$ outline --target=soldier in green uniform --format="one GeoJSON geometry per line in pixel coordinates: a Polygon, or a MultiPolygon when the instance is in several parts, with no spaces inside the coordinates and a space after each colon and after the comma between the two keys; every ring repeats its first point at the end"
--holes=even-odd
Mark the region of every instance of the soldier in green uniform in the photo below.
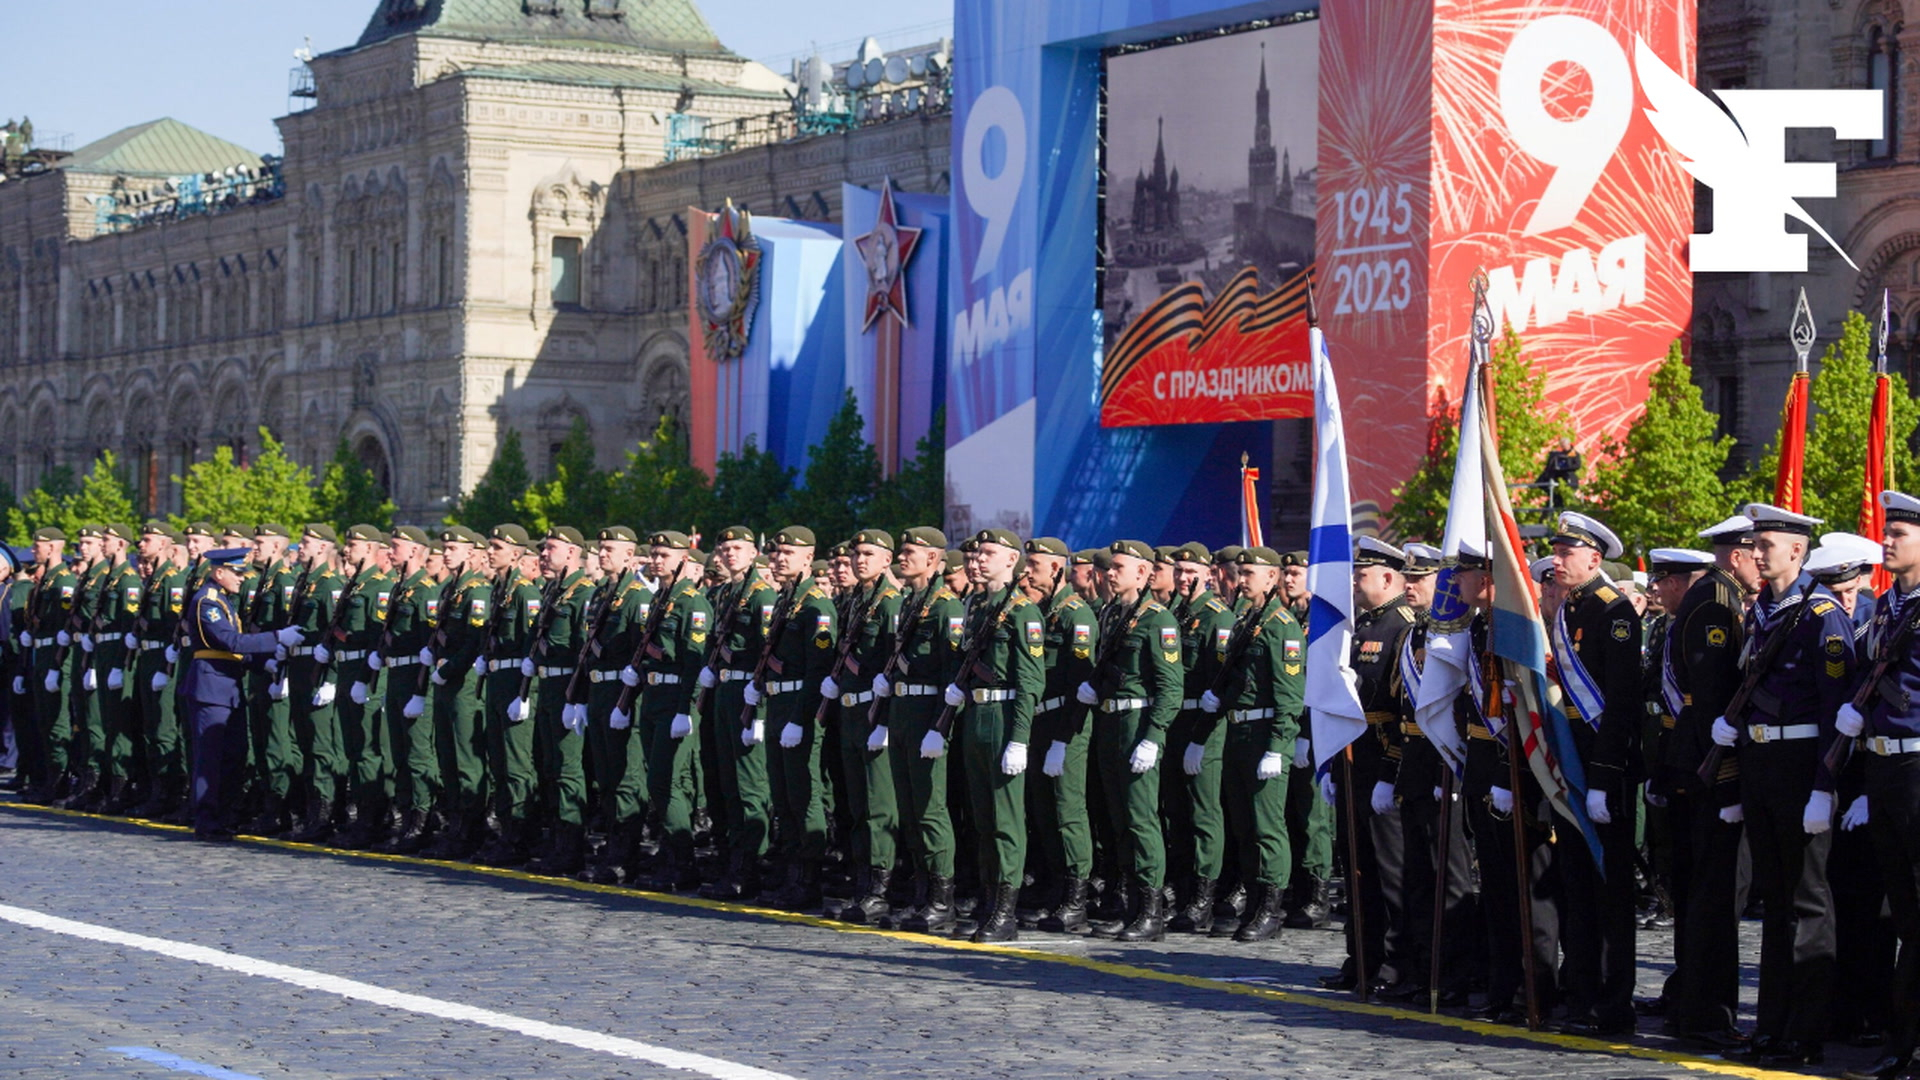
{"type": "Polygon", "coordinates": [[[694,692],[712,631],[713,612],[696,576],[689,575],[691,540],[678,531],[662,530],[649,536],[648,569],[661,588],[651,599],[637,642],[641,651],[639,667],[622,670],[621,682],[632,684],[640,693],[634,741],[644,743],[644,771],[650,816],[662,836],[663,865],[650,884],[663,891],[689,891],[700,885],[694,862],[693,814],[699,717],[694,706],[694,692]]]}
{"type": "Polygon", "coordinates": [[[334,529],[325,523],[313,523],[305,528],[300,544],[300,555],[307,568],[304,591],[296,595],[289,625],[300,631],[300,642],[287,648],[288,656],[282,667],[295,739],[303,765],[302,779],[306,790],[305,811],[292,839],[302,842],[319,841],[331,836],[333,811],[347,764],[341,752],[339,722],[330,682],[322,681],[323,671],[312,650],[330,634],[347,581],[337,566],[338,537],[334,529]]]}
{"type": "Polygon", "coordinates": [[[728,818],[729,860],[722,878],[701,890],[706,897],[731,900],[752,899],[760,892],[758,862],[768,843],[770,806],[764,738],[764,709],[746,704],[745,690],[777,605],[777,593],[757,575],[755,534],[746,526],[731,526],[720,532],[716,553],[729,581],[716,604],[716,631],[722,638],[716,665],[702,669],[699,686],[711,690],[712,712],[706,718],[714,730],[715,764],[728,818]],[[749,707],[753,720],[743,723],[749,707]]]}
{"type": "Polygon", "coordinates": [[[567,702],[567,693],[586,632],[586,610],[595,587],[582,568],[585,541],[581,533],[571,526],[553,525],[540,544],[540,563],[547,582],[543,591],[542,606],[531,637],[531,651],[519,664],[523,687],[533,678],[533,699],[519,701],[522,710],[532,710],[538,801],[551,825],[551,842],[546,852],[529,864],[531,872],[567,876],[580,872],[585,862],[586,782],[583,761],[587,708],[567,702]]]}
{"type": "Polygon", "coordinates": [[[483,707],[484,675],[475,660],[484,663],[492,601],[492,579],[479,535],[462,526],[451,526],[440,534],[449,579],[442,585],[435,607],[436,626],[433,638],[417,657],[429,674],[424,688],[416,678],[416,691],[402,713],[431,716],[440,775],[441,810],[446,826],[422,853],[432,858],[461,859],[470,858],[482,841],[486,814],[485,761],[486,731],[483,707]]]}
{"type": "Polygon", "coordinates": [[[1204,691],[1200,707],[1223,716],[1227,729],[1223,758],[1223,803],[1227,812],[1229,835],[1238,846],[1241,874],[1256,891],[1234,935],[1241,942],[1273,938],[1282,927],[1282,898],[1290,877],[1292,864],[1285,810],[1289,766],[1300,730],[1306,645],[1302,626],[1291,613],[1280,590],[1281,556],[1268,547],[1251,547],[1237,555],[1242,593],[1248,604],[1240,618],[1249,620],[1247,644],[1223,676],[1224,692],[1204,691]]]}
{"type": "Polygon", "coordinates": [[[1090,679],[1098,636],[1098,615],[1068,578],[1069,548],[1056,537],[1040,537],[1027,541],[1023,594],[1041,609],[1044,619],[1045,686],[1034,711],[1033,744],[1043,750],[1040,778],[1030,778],[1027,788],[1031,833],[1038,846],[1041,894],[1034,899],[1037,929],[1081,934],[1088,931],[1087,884],[1093,868],[1093,841],[1087,801],[1087,763],[1091,735],[1086,708],[1074,695],[1079,684],[1090,679]]]}
{"type": "Polygon", "coordinates": [[[388,791],[400,813],[399,829],[379,850],[399,854],[414,854],[424,846],[438,778],[432,720],[423,714],[407,717],[405,706],[417,688],[418,655],[432,636],[440,586],[425,569],[430,541],[423,529],[403,525],[394,529],[388,541],[391,571],[395,580],[390,589],[383,630],[350,694],[381,700],[391,766],[388,772],[388,791]]]}
{"type": "Polygon", "coordinates": [[[1181,630],[1184,683],[1181,709],[1170,728],[1166,745],[1181,752],[1181,771],[1163,786],[1163,801],[1170,838],[1169,873],[1184,887],[1185,903],[1168,923],[1170,931],[1210,933],[1217,887],[1224,869],[1227,838],[1220,791],[1226,730],[1199,706],[1199,696],[1214,686],[1237,618],[1230,604],[1213,591],[1212,553],[1198,543],[1189,543],[1175,552],[1176,618],[1181,630]]]}
{"type": "Polygon", "coordinates": [[[785,883],[764,902],[793,910],[817,908],[820,903],[820,869],[826,853],[826,807],[820,743],[822,738],[815,721],[820,703],[820,681],[830,673],[839,629],[832,600],[811,576],[815,535],[804,526],[791,526],[775,534],[768,567],[780,591],[761,654],[757,678],[749,680],[742,699],[748,708],[767,703],[763,729],[759,723],[747,731],[748,738],[764,738],[765,728],[775,732],[777,745],[768,751],[772,804],[779,821],[777,858],[784,864],[785,883]]]}
{"type": "Polygon", "coordinates": [[[171,561],[174,544],[172,529],[163,521],[148,521],[141,532],[138,550],[142,582],[138,614],[129,636],[132,643],[130,689],[142,729],[149,789],[147,800],[132,811],[135,817],[160,818],[178,810],[184,801],[187,772],[182,738],[173,694],[167,690],[171,681],[171,666],[164,657],[177,631],[185,600],[185,570],[171,561]]]}
{"type": "MultiPolygon", "coordinates": [[[[1323,928],[1330,924],[1331,909],[1320,886],[1331,876],[1336,825],[1332,805],[1317,796],[1307,724],[1303,720],[1296,740],[1286,798],[1290,851],[1294,861],[1290,877],[1289,895],[1282,900],[1288,928],[1323,928]]],[[[1290,613],[1301,628],[1305,628],[1312,594],[1306,589],[1308,552],[1294,551],[1282,555],[1282,592],[1290,613]]]]}
{"type": "Polygon", "coordinates": [[[852,902],[839,913],[845,922],[872,925],[889,912],[887,897],[897,850],[898,810],[891,756],[885,750],[886,736],[871,724],[873,676],[880,673],[894,654],[903,593],[886,577],[897,547],[892,534],[867,528],[850,539],[848,568],[854,582],[846,591],[841,662],[821,684],[822,696],[839,704],[837,747],[844,780],[843,795],[851,823],[849,855],[855,877],[852,902]]]}
{"type": "Polygon", "coordinates": [[[384,840],[389,832],[389,778],[386,771],[385,735],[378,705],[369,692],[365,663],[368,653],[376,649],[386,621],[393,581],[380,567],[378,554],[386,545],[386,537],[377,527],[362,523],[348,528],[342,552],[343,570],[348,576],[328,630],[314,646],[313,657],[318,667],[315,705],[324,696],[336,711],[349,795],[356,810],[354,826],[340,837],[343,846],[365,847],[384,840]]]}
{"type": "Polygon", "coordinates": [[[62,692],[65,685],[58,661],[66,649],[57,640],[62,633],[70,638],[79,591],[78,577],[63,559],[67,537],[62,530],[51,526],[38,529],[31,535],[38,573],[28,595],[28,628],[23,631],[22,646],[30,655],[27,681],[34,700],[34,718],[45,772],[40,786],[26,797],[28,802],[44,804],[66,794],[72,731],[62,692]]]}
{"type": "Polygon", "coordinates": [[[1112,597],[1101,617],[1101,647],[1093,676],[1076,689],[1076,700],[1094,710],[1091,757],[1099,776],[1122,874],[1131,888],[1127,915],[1122,921],[1097,925],[1094,931],[1126,942],[1163,939],[1166,925],[1164,897],[1165,853],[1160,821],[1159,767],[1168,728],[1180,707],[1185,684],[1179,627],[1170,611],[1154,599],[1148,587],[1154,569],[1155,551],[1139,541],[1121,540],[1111,545],[1107,579],[1112,597]]]}
{"type": "Polygon", "coordinates": [[[537,780],[532,724],[524,700],[517,711],[510,708],[519,696],[522,679],[521,663],[532,651],[535,625],[544,600],[542,587],[523,565],[532,554],[530,537],[523,527],[510,523],[492,527],[486,551],[492,571],[492,610],[488,620],[485,652],[474,661],[473,672],[482,678],[482,721],[485,729],[487,778],[499,834],[474,858],[483,865],[519,866],[531,858],[537,824],[529,814],[537,780]]]}
{"type": "MultiPolygon", "coordinates": [[[[272,658],[260,667],[250,666],[245,677],[255,788],[259,795],[260,815],[247,826],[247,831],[263,835],[281,834],[290,828],[289,803],[295,780],[305,769],[292,724],[290,688],[285,659],[272,658]]],[[[286,557],[291,535],[287,526],[270,522],[261,524],[254,529],[252,571],[242,583],[243,590],[252,589],[246,605],[235,609],[247,632],[276,631],[292,624],[296,598],[305,592],[312,567],[286,557]]]]}
{"type": "Polygon", "coordinates": [[[103,542],[109,567],[103,600],[94,628],[95,649],[92,653],[103,736],[107,742],[104,757],[112,780],[103,811],[122,815],[141,801],[152,784],[146,773],[145,734],[127,677],[136,651],[128,642],[139,616],[143,587],[140,571],[127,554],[139,535],[126,523],[108,524],[103,542]]]}
{"type": "Polygon", "coordinates": [[[92,631],[107,600],[105,592],[110,569],[104,551],[104,526],[87,524],[78,531],[76,570],[78,581],[70,627],[56,634],[61,695],[59,706],[68,712],[68,768],[72,778],[68,796],[57,805],[70,809],[95,810],[104,802],[106,791],[106,741],[101,730],[97,675],[91,662],[96,647],[92,631]]]}
{"type": "MultiPolygon", "coordinates": [[[[628,689],[621,676],[637,657],[654,598],[638,568],[638,536],[626,526],[611,526],[598,533],[597,557],[605,578],[591,598],[587,614],[588,635],[577,663],[586,670],[582,680],[587,684],[588,758],[593,768],[601,825],[607,837],[581,876],[583,880],[605,884],[635,881],[646,791],[645,744],[632,730],[632,708],[617,710],[628,689]]],[[[641,682],[636,670],[634,687],[641,682]]]]}

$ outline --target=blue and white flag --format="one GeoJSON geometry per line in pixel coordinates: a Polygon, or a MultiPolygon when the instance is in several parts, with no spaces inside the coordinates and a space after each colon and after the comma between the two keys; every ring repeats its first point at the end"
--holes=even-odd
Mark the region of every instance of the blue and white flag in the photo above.
{"type": "Polygon", "coordinates": [[[1459,445],[1442,548],[1443,564],[1437,576],[1423,667],[1417,678],[1405,682],[1419,687],[1415,705],[1415,723],[1458,776],[1464,771],[1465,746],[1451,714],[1456,696],[1471,684],[1471,669],[1480,662],[1471,639],[1472,608],[1461,598],[1457,581],[1457,559],[1463,550],[1485,558],[1488,552],[1483,467],[1481,382],[1484,358],[1477,342],[1470,360],[1461,409],[1459,445]]]}
{"type": "Polygon", "coordinates": [[[1325,775],[1331,761],[1368,729],[1360,700],[1359,679],[1351,663],[1354,600],[1351,525],[1351,498],[1346,444],[1339,398],[1323,335],[1316,326],[1309,331],[1315,393],[1316,466],[1313,486],[1307,586],[1311,596],[1307,632],[1308,641],[1304,705],[1310,710],[1312,742],[1317,775],[1325,775]]]}

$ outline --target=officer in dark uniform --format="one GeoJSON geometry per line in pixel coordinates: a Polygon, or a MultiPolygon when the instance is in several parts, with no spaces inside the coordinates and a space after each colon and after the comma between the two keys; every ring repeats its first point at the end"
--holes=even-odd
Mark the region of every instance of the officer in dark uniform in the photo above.
{"type": "Polygon", "coordinates": [[[1741,799],[1753,865],[1752,889],[1764,905],[1757,1020],[1749,1054],[1766,1065],[1808,1065],[1823,1061],[1836,950],[1832,894],[1826,872],[1831,843],[1834,782],[1821,759],[1835,735],[1835,716],[1853,686],[1853,628],[1837,601],[1802,569],[1815,519],[1766,504],[1749,504],[1744,514],[1755,523],[1755,561],[1764,583],[1747,617],[1746,665],[1753,690],[1741,715],[1715,719],[1711,736],[1721,747],[1739,744],[1741,799]]]}
{"type": "Polygon", "coordinates": [[[1640,730],[1644,713],[1640,615],[1601,571],[1601,559],[1619,559],[1623,549],[1618,537],[1599,522],[1583,514],[1563,512],[1552,540],[1554,580],[1567,592],[1559,607],[1545,612],[1575,748],[1587,782],[1586,809],[1600,842],[1604,867],[1573,850],[1562,866],[1567,1033],[1601,1037],[1630,1034],[1634,1029],[1635,939],[1637,920],[1633,854],[1635,813],[1630,794],[1637,791],[1640,730]]]}
{"type": "Polygon", "coordinates": [[[190,723],[194,732],[192,796],[195,837],[210,840],[231,840],[246,747],[245,733],[234,719],[243,702],[241,677],[250,659],[264,658],[301,640],[297,627],[273,632],[243,633],[229,599],[239,588],[241,567],[250,553],[243,547],[207,552],[202,558],[209,565],[206,581],[188,603],[187,633],[190,652],[183,690],[190,707],[190,723]]]}

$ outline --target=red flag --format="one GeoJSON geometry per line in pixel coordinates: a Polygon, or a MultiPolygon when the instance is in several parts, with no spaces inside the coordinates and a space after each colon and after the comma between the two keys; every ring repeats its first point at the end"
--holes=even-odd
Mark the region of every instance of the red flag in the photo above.
{"type": "MultiPolygon", "coordinates": [[[[1858,531],[1863,536],[1878,541],[1884,539],[1885,513],[1879,499],[1879,493],[1891,486],[1887,468],[1891,381],[1887,373],[1877,375],[1870,417],[1858,531]]],[[[1872,586],[1876,594],[1883,594],[1891,583],[1891,576],[1883,566],[1875,565],[1872,577],[1872,586]]]]}
{"type": "Polygon", "coordinates": [[[1241,471],[1243,511],[1242,528],[1242,547],[1264,546],[1256,484],[1260,477],[1260,469],[1246,466],[1244,454],[1241,471]]]}
{"type": "Polygon", "coordinates": [[[1790,384],[1784,408],[1779,443],[1779,460],[1773,504],[1796,513],[1801,513],[1807,417],[1809,376],[1802,371],[1795,373],[1790,384]]]}

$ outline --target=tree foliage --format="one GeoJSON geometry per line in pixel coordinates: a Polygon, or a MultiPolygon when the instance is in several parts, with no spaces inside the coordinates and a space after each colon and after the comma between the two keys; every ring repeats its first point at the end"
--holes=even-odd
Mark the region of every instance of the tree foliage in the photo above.
{"type": "Polygon", "coordinates": [[[661,529],[712,534],[732,522],[715,522],[715,504],[708,477],[692,463],[687,437],[672,414],[663,416],[650,437],[641,440],[627,456],[626,465],[608,477],[607,521],[627,525],[643,536],[661,529]]]}
{"type": "Polygon", "coordinates": [[[41,487],[30,493],[8,511],[9,541],[20,546],[29,542],[33,531],[48,526],[59,527],[72,539],[82,526],[134,522],[137,516],[131,493],[118,473],[116,457],[111,451],[104,451],[89,471],[76,485],[71,469],[61,466],[48,474],[41,487]]]}
{"type": "Polygon", "coordinates": [[[460,524],[484,533],[496,525],[506,523],[525,524],[518,506],[530,486],[531,480],[519,432],[509,428],[496,449],[494,458],[472,491],[454,506],[447,517],[449,523],[460,524]]]}
{"type": "Polygon", "coordinates": [[[353,452],[343,437],[337,444],[335,453],[323,472],[315,499],[315,515],[343,534],[347,528],[357,524],[368,524],[383,529],[391,528],[395,506],[382,489],[372,472],[353,452]]]}
{"type": "Polygon", "coordinates": [[[945,407],[935,412],[926,435],[916,442],[916,455],[903,465],[895,475],[881,483],[868,510],[864,526],[884,529],[896,535],[907,528],[928,525],[938,526],[943,520],[945,505],[945,407]]]}
{"type": "Polygon", "coordinates": [[[174,524],[184,526],[187,522],[242,523],[253,527],[263,522],[276,522],[294,530],[316,519],[314,481],[311,470],[287,456],[282,445],[263,427],[259,429],[262,450],[245,466],[237,463],[231,446],[217,447],[212,459],[190,465],[185,477],[173,476],[173,482],[181,487],[183,513],[174,517],[174,524]]]}
{"type": "Polygon", "coordinates": [[[794,522],[793,505],[795,470],[781,465],[772,453],[761,450],[750,437],[739,455],[722,455],[717,461],[712,487],[714,506],[715,530],[737,524],[746,525],[761,533],[770,533],[794,522]]]}
{"type": "Polygon", "coordinates": [[[1726,516],[1727,496],[1721,476],[1734,441],[1731,436],[1717,437],[1718,416],[1707,409],[1677,340],[1651,378],[1646,411],[1629,426],[1622,438],[1605,441],[1589,496],[1630,552],[1644,553],[1658,546],[1694,547],[1698,529],[1726,516]]]}
{"type": "Polygon", "coordinates": [[[597,467],[595,449],[584,420],[576,417],[554,460],[554,475],[546,482],[530,486],[518,503],[521,519],[535,535],[541,535],[554,525],[571,525],[587,536],[595,536],[606,523],[610,484],[608,474],[597,467]]]}
{"type": "Polygon", "coordinates": [[[805,486],[793,495],[793,517],[812,528],[823,548],[849,537],[869,520],[867,515],[881,484],[881,467],[878,453],[865,437],[863,420],[853,393],[847,391],[824,436],[811,450],[805,471],[805,486]]]}

